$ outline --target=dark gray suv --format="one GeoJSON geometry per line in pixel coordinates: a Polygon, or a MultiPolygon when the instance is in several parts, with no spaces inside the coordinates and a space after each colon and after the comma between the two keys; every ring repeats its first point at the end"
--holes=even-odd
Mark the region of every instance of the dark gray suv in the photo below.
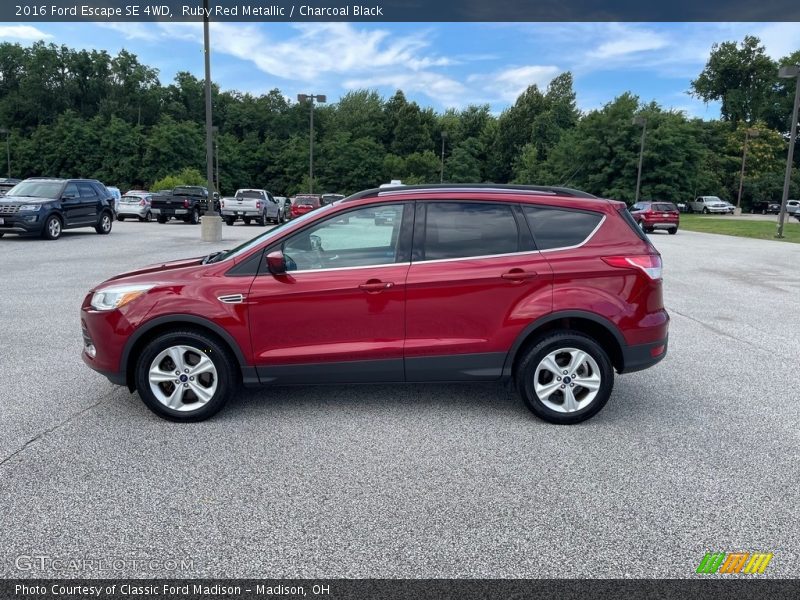
{"type": "Polygon", "coordinates": [[[0,198],[0,237],[7,233],[14,233],[22,235],[39,235],[45,239],[54,240],[60,237],[64,229],[92,227],[100,234],[107,234],[111,231],[114,218],[114,200],[112,195],[103,184],[96,180],[81,179],[29,178],[17,184],[4,197],[0,198]]]}

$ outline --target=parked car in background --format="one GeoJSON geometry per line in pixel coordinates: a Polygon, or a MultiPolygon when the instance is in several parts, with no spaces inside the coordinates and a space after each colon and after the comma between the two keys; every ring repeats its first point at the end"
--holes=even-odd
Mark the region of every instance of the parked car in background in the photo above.
{"type": "Polygon", "coordinates": [[[21,179],[11,178],[0,178],[0,196],[4,196],[7,192],[17,184],[21,182],[21,179]]]}
{"type": "Polygon", "coordinates": [[[117,220],[122,221],[129,217],[137,218],[141,221],[148,222],[152,221],[152,194],[145,192],[138,192],[129,192],[122,196],[117,213],[117,220]]]}
{"type": "Polygon", "coordinates": [[[220,211],[222,217],[229,226],[233,225],[240,217],[247,226],[254,220],[258,225],[265,226],[267,222],[280,223],[284,222],[284,207],[268,190],[247,188],[237,190],[233,197],[223,197],[220,202],[221,206],[220,211]]]}
{"type": "Polygon", "coordinates": [[[147,406],[159,416],[176,421],[199,421],[215,415],[236,392],[239,384],[295,384],[512,381],[530,411],[548,422],[574,424],[596,415],[611,397],[615,375],[652,367],[667,353],[669,317],[662,301],[662,258],[621,202],[599,199],[574,189],[475,185],[465,186],[412,186],[394,191],[371,189],[304,215],[288,226],[272,229],[234,249],[159,265],[119,275],[90,289],[81,306],[84,362],[116,384],[136,390],[147,406]],[[392,226],[375,226],[371,215],[393,211],[392,226]]]}
{"type": "Polygon", "coordinates": [[[326,193],[321,195],[321,205],[327,205],[342,199],[346,196],[340,194],[326,193]]]}
{"type": "Polygon", "coordinates": [[[117,212],[119,208],[120,201],[122,196],[121,192],[118,187],[112,186],[106,186],[106,188],[112,195],[114,199],[114,211],[117,212]]]}
{"type": "Polygon", "coordinates": [[[751,213],[756,214],[758,213],[763,214],[778,214],[780,211],[780,203],[769,200],[763,200],[759,201],[756,201],[752,204],[751,209],[751,213]]]}
{"type": "Polygon", "coordinates": [[[688,203],[684,202],[678,202],[676,206],[677,206],[678,210],[683,213],[688,212],[689,208],[688,203]]]}
{"type": "Polygon", "coordinates": [[[658,229],[667,230],[669,234],[676,234],[679,228],[680,214],[678,209],[672,202],[650,201],[645,202],[639,202],[630,207],[630,213],[636,223],[646,232],[652,232],[658,229]]]}
{"type": "Polygon", "coordinates": [[[699,213],[708,214],[712,213],[719,214],[726,214],[729,210],[727,204],[718,197],[716,196],[700,196],[689,202],[689,213],[699,213]]]}
{"type": "Polygon", "coordinates": [[[787,205],[786,209],[788,214],[793,215],[797,214],[800,210],[800,200],[791,199],[787,201],[787,205]]]}
{"type": "Polygon", "coordinates": [[[178,186],[172,190],[169,195],[152,196],[151,211],[159,223],[165,223],[172,218],[180,219],[187,223],[200,224],[200,218],[208,209],[208,189],[201,186],[178,186]]]}
{"type": "Polygon", "coordinates": [[[114,215],[114,197],[103,184],[96,180],[83,179],[30,178],[14,186],[4,197],[0,198],[0,237],[7,233],[14,233],[22,235],[39,235],[45,239],[52,240],[58,239],[65,229],[92,227],[100,234],[107,234],[111,232],[114,215]]]}
{"type": "Polygon", "coordinates": [[[308,213],[320,207],[321,205],[321,196],[312,194],[298,194],[292,204],[291,213],[293,219],[308,213]]]}
{"type": "Polygon", "coordinates": [[[275,200],[279,203],[279,205],[283,207],[283,214],[284,220],[288,220],[290,218],[291,206],[291,201],[289,198],[282,196],[274,196],[275,200]]]}
{"type": "Polygon", "coordinates": [[[720,200],[725,206],[727,210],[727,214],[734,214],[736,207],[736,206],[729,202],[724,200],[720,200]]]}

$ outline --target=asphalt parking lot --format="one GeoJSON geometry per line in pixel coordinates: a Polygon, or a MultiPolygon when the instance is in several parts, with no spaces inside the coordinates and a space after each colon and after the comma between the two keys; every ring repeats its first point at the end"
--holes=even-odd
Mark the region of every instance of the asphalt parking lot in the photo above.
{"type": "Polygon", "coordinates": [[[706,551],[774,551],[766,576],[796,578],[800,564],[800,501],[797,481],[800,452],[800,397],[796,376],[800,344],[798,245],[687,232],[652,235],[665,261],[665,300],[672,317],[669,356],[654,369],[617,378],[612,400],[596,418],[579,426],[559,427],[537,420],[516,396],[500,385],[286,387],[245,392],[212,421],[187,426],[163,421],[148,411],[139,399],[83,366],[78,308],[89,287],[118,272],[156,261],[209,253],[248,238],[264,228],[224,225],[222,245],[201,243],[199,226],[116,223],[110,237],[87,230],[69,231],[55,243],[7,236],[2,239],[0,357],[0,576],[379,577],[691,577],[706,551]],[[19,568],[19,555],[67,559],[191,560],[186,571],[127,563],[121,571],[19,568]]]}

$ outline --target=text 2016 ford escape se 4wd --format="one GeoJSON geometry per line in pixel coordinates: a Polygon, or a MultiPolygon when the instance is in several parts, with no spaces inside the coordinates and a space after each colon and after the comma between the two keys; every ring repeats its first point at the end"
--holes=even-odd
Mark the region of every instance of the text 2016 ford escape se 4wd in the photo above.
{"type": "Polygon", "coordinates": [[[666,354],[669,318],[662,302],[661,257],[627,211],[625,204],[562,188],[443,185],[368,190],[324,207],[269,231],[234,249],[208,256],[156,265],[121,275],[99,285],[86,296],[81,310],[85,362],[115,383],[137,390],[148,407],[164,418],[192,421],[205,419],[219,411],[240,385],[333,383],[489,381],[511,378],[531,411],[554,423],[575,423],[591,417],[603,407],[611,394],[614,375],[651,367],[666,354]],[[375,224],[376,210],[395,214],[390,224],[375,224]]]}

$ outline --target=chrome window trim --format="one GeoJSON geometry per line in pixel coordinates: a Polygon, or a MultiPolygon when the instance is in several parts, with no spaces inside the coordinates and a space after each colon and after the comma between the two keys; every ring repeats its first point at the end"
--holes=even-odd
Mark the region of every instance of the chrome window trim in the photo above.
{"type": "Polygon", "coordinates": [[[413,264],[418,265],[435,263],[459,261],[478,260],[501,257],[518,256],[532,254],[540,254],[541,251],[537,250],[528,250],[526,251],[522,251],[507,253],[484,255],[459,257],[443,259],[421,260],[413,261],[413,264]]]}
{"type": "Polygon", "coordinates": [[[371,268],[375,268],[397,266],[407,266],[411,265],[411,262],[394,262],[392,263],[385,263],[373,265],[368,265],[345,267],[337,267],[313,269],[295,270],[285,272],[286,275],[292,275],[302,273],[324,272],[331,271],[356,270],[371,268]]]}

